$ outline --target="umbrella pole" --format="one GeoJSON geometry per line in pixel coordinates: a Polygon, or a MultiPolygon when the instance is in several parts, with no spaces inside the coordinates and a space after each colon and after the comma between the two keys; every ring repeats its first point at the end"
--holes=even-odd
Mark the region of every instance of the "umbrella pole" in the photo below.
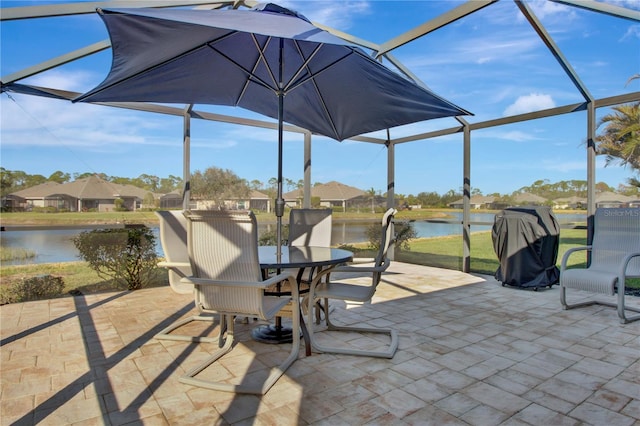
{"type": "Polygon", "coordinates": [[[283,101],[284,96],[281,90],[278,94],[279,111],[278,112],[279,119],[278,120],[278,157],[277,196],[275,209],[277,220],[276,236],[277,240],[277,253],[278,261],[280,260],[282,247],[281,248],[282,240],[282,219],[284,212],[285,203],[283,197],[282,183],[283,153],[283,101]]]}
{"type": "MultiPolygon", "coordinates": [[[[276,228],[277,248],[277,261],[280,263],[282,254],[282,218],[284,214],[284,202],[282,189],[283,147],[283,124],[284,102],[284,97],[282,77],[283,71],[283,39],[279,39],[279,46],[280,50],[279,55],[279,76],[278,99],[278,160],[277,183],[277,196],[275,209],[277,224],[276,228]]],[[[275,317],[275,325],[277,333],[282,333],[282,321],[281,317],[275,317]]],[[[281,283],[277,283],[277,291],[281,292],[281,283]]]]}
{"type": "Polygon", "coordinates": [[[283,81],[284,59],[283,55],[284,41],[281,37],[279,40],[279,85],[277,94],[278,96],[278,155],[277,196],[275,209],[277,220],[276,234],[277,242],[277,260],[280,261],[282,249],[281,247],[282,241],[282,219],[284,212],[285,203],[283,197],[282,189],[283,147],[283,125],[284,103],[284,86],[283,81]]]}

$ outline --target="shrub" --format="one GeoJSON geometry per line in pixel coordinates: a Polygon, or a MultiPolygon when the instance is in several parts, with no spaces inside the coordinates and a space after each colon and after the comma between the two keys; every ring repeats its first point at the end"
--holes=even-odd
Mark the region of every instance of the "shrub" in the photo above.
{"type": "Polygon", "coordinates": [[[124,205],[124,200],[121,198],[116,198],[114,201],[114,211],[119,212],[127,211],[127,209],[124,205]]]}
{"type": "Polygon", "coordinates": [[[58,212],[58,209],[56,207],[50,206],[42,207],[38,206],[34,206],[32,210],[33,212],[40,213],[54,213],[58,212]]]}
{"type": "Polygon", "coordinates": [[[117,286],[133,290],[141,288],[150,283],[155,275],[157,256],[155,249],[155,238],[151,230],[144,225],[125,229],[103,229],[81,232],[73,241],[80,254],[81,259],[87,262],[91,268],[95,270],[100,277],[104,279],[110,278],[114,280],[117,286]]]}
{"type": "MultiPolygon", "coordinates": [[[[411,222],[405,221],[396,221],[394,223],[395,237],[392,236],[395,247],[399,249],[409,250],[410,246],[409,244],[411,239],[417,238],[417,234],[411,222]]],[[[380,249],[381,239],[381,228],[380,224],[376,223],[367,227],[366,232],[370,247],[375,250],[380,249]]]]}
{"type": "Polygon", "coordinates": [[[17,260],[22,260],[31,259],[36,257],[36,253],[32,250],[21,248],[15,248],[0,246],[0,261],[4,262],[8,261],[17,260]]]}
{"type": "Polygon", "coordinates": [[[402,250],[410,250],[410,240],[418,237],[418,234],[414,227],[412,223],[408,221],[399,221],[394,223],[395,227],[395,247],[402,250]]]}
{"type": "Polygon", "coordinates": [[[16,282],[6,290],[2,292],[1,303],[13,303],[54,298],[63,294],[64,288],[64,281],[62,277],[47,275],[33,276],[35,277],[25,278],[16,282]]]}
{"type": "MultiPolygon", "coordinates": [[[[260,235],[258,241],[258,245],[263,246],[273,245],[277,245],[277,236],[276,225],[271,230],[267,230],[260,235]]],[[[282,233],[281,237],[282,241],[282,245],[287,245],[288,239],[288,234],[289,226],[282,224],[282,233]]]]}

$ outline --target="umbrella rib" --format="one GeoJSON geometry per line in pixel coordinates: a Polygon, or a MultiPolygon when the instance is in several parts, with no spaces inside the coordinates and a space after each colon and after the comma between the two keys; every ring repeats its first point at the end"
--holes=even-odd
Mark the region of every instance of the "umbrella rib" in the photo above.
{"type": "Polygon", "coordinates": [[[263,80],[255,75],[240,64],[214,46],[208,44],[208,47],[226,59],[247,75],[247,77],[256,83],[272,91],[276,92],[276,90],[263,80]]]}
{"type": "MultiPolygon", "coordinates": [[[[264,62],[267,69],[271,77],[274,84],[274,88],[278,86],[275,80],[275,77],[272,72],[264,56],[263,51],[260,47],[258,42],[255,36],[255,34],[251,34],[253,40],[260,57],[258,59],[255,63],[252,69],[248,79],[246,80],[240,93],[236,100],[236,105],[239,105],[247,90],[249,86],[251,80],[251,76],[254,75],[260,63],[260,58],[264,62]]],[[[273,37],[268,37],[264,47],[265,50],[273,37]]]]}
{"type": "MultiPolygon", "coordinates": [[[[274,87],[279,87],[279,84],[269,65],[265,56],[264,55],[264,51],[272,40],[272,36],[269,36],[265,44],[264,49],[260,47],[255,34],[252,33],[251,35],[255,45],[258,53],[260,57],[264,63],[267,70],[268,71],[274,85],[274,87]]],[[[254,67],[254,71],[258,65],[260,61],[258,60],[254,67]]]]}
{"type": "MultiPolygon", "coordinates": [[[[312,72],[308,67],[308,62],[314,57],[319,50],[319,48],[325,44],[321,44],[315,49],[310,56],[299,69],[294,78],[299,75],[303,68],[306,68],[309,75],[309,77],[300,82],[290,89],[293,90],[298,87],[305,82],[310,80],[315,90],[318,97],[321,101],[322,107],[334,133],[336,135],[336,139],[339,139],[338,134],[332,115],[328,109],[325,101],[314,77],[318,74],[317,72],[314,76],[312,72]]],[[[299,45],[296,40],[294,43],[301,57],[304,57],[299,45]]],[[[351,54],[349,52],[348,54],[334,62],[332,65],[342,60],[351,54]]],[[[318,71],[321,72],[327,68],[318,71]]]]}
{"type": "MultiPolygon", "coordinates": [[[[319,51],[322,46],[324,46],[324,42],[316,46],[308,58],[307,57],[293,76],[292,76],[287,85],[283,90],[286,92],[293,89],[306,81],[314,75],[308,67],[308,65],[315,56],[319,51]],[[291,87],[296,81],[296,80],[305,68],[308,74],[306,79],[301,79],[300,84],[296,84],[295,86],[291,87]]],[[[292,40],[293,44],[295,45],[299,55],[303,59],[304,55],[300,48],[299,44],[296,40],[292,40]]]]}
{"type": "MultiPolygon", "coordinates": [[[[314,73],[309,72],[309,75],[303,78],[298,81],[292,81],[286,88],[286,92],[291,91],[305,83],[309,80],[312,80],[320,74],[329,69],[336,64],[341,61],[345,59],[354,53],[353,49],[349,49],[349,52],[345,55],[335,60],[322,68],[318,71],[314,73]]],[[[306,62],[302,65],[303,67],[307,65],[308,61],[304,61],[306,62]]],[[[297,76],[300,72],[298,70],[297,76]]]]}

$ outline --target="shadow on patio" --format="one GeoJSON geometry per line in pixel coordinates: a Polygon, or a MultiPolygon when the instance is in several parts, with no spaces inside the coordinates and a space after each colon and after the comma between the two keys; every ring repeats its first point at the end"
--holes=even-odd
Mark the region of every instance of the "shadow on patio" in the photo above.
{"type": "MultiPolygon", "coordinates": [[[[620,325],[615,310],[600,305],[562,312],[557,288],[535,292],[503,287],[491,277],[468,275],[460,272],[394,262],[380,285],[372,305],[350,307],[348,315],[334,315],[338,319],[396,328],[400,335],[400,348],[392,360],[325,354],[302,355],[265,397],[237,395],[192,387],[178,382],[178,377],[214,349],[215,345],[154,340],[154,335],[177,318],[192,314],[192,296],[174,294],[168,287],[6,305],[1,307],[1,424],[309,424],[558,424],[631,425],[640,423],[640,323],[620,325]]],[[[231,370],[246,369],[259,374],[264,365],[272,365],[287,352],[287,345],[267,345],[250,341],[249,332],[258,323],[238,324],[239,355],[224,360],[231,370]]],[[[213,365],[207,373],[224,377],[229,372],[213,365]]],[[[628,303],[640,307],[640,299],[628,297],[628,303]]]]}

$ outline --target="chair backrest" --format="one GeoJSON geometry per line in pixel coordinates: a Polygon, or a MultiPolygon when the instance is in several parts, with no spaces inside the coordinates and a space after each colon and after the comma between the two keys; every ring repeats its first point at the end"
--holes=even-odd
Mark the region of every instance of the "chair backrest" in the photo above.
{"type": "MultiPolygon", "coordinates": [[[[187,222],[183,213],[180,209],[179,211],[157,211],[155,212],[159,219],[159,232],[161,245],[167,262],[173,262],[188,263],[189,259],[187,247],[187,222]]],[[[191,267],[182,267],[180,268],[170,268],[168,271],[169,282],[171,287],[176,293],[187,294],[193,292],[193,286],[189,284],[180,283],[181,277],[187,277],[191,275],[191,267]]]]}
{"type": "Polygon", "coordinates": [[[288,242],[289,246],[307,246],[330,247],[331,243],[332,219],[332,209],[291,209],[289,219],[289,235],[288,242]]]}
{"type": "MultiPolygon", "coordinates": [[[[249,211],[186,211],[185,215],[188,222],[188,251],[194,277],[220,281],[261,282],[262,278],[258,255],[257,223],[254,214],[249,211]]],[[[255,289],[229,286],[228,287],[202,286],[196,285],[194,291],[197,305],[214,311],[253,314],[262,310],[262,292],[255,289]]]]}
{"type": "Polygon", "coordinates": [[[381,223],[381,238],[379,250],[376,256],[375,261],[376,266],[382,266],[385,262],[387,258],[387,253],[391,243],[393,239],[392,230],[391,224],[395,214],[397,213],[397,210],[393,208],[389,208],[383,216],[381,223]]]}
{"type": "MultiPolygon", "coordinates": [[[[598,208],[595,213],[594,224],[594,233],[592,245],[592,254],[590,268],[601,270],[615,271],[623,258],[630,253],[640,253],[640,208],[598,208]]],[[[640,276],[640,257],[631,260],[627,268],[627,276],[640,276]]]]}

